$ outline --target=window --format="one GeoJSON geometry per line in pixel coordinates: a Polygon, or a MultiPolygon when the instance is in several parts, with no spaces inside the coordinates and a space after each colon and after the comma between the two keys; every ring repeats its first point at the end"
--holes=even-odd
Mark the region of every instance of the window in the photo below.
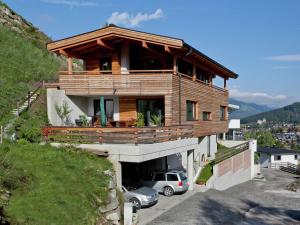
{"type": "Polygon", "coordinates": [[[165,175],[162,173],[156,173],[154,180],[155,181],[164,181],[165,179],[165,175]]]}
{"type": "Polygon", "coordinates": [[[137,99],[137,112],[143,114],[144,118],[144,121],[146,126],[150,126],[152,122],[151,119],[152,116],[160,116],[162,120],[161,123],[164,123],[164,100],[162,99],[137,99]]]}
{"type": "Polygon", "coordinates": [[[220,106],[220,120],[224,121],[224,119],[225,121],[227,117],[226,116],[226,106],[220,106]]]}
{"type": "Polygon", "coordinates": [[[104,57],[106,58],[100,58],[100,70],[103,71],[111,71],[112,69],[112,59],[108,57],[104,57]]]}
{"type": "Polygon", "coordinates": [[[176,174],[167,174],[167,181],[178,181],[178,178],[176,174]]]}
{"type": "Polygon", "coordinates": [[[281,159],[281,155],[274,155],[274,161],[280,161],[281,159]]]}
{"type": "Polygon", "coordinates": [[[196,70],[196,78],[206,84],[209,84],[209,77],[208,72],[205,71],[200,69],[200,68],[197,67],[196,70]]]}
{"type": "Polygon", "coordinates": [[[191,77],[193,76],[193,64],[190,63],[186,61],[182,60],[179,59],[178,62],[178,72],[182,73],[191,77]]]}
{"type": "Polygon", "coordinates": [[[202,113],[202,117],[203,121],[208,121],[212,120],[211,116],[211,112],[203,111],[202,113]]]}
{"type": "Polygon", "coordinates": [[[197,102],[191,101],[186,101],[186,109],[187,117],[187,121],[192,121],[197,120],[197,102]]]}
{"type": "Polygon", "coordinates": [[[294,159],[297,160],[298,159],[298,155],[294,155],[294,159]]]}

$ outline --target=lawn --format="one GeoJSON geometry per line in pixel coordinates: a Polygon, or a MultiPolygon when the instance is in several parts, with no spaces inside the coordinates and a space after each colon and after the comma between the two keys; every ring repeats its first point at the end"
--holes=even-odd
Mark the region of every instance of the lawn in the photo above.
{"type": "Polygon", "coordinates": [[[97,208],[106,202],[108,194],[108,184],[109,178],[104,175],[103,171],[113,168],[108,160],[72,149],[58,149],[47,145],[43,146],[36,144],[4,144],[0,146],[0,186],[12,192],[8,205],[4,207],[4,212],[9,221],[13,225],[17,224],[28,225],[72,225],[95,224],[98,214],[97,208]]]}

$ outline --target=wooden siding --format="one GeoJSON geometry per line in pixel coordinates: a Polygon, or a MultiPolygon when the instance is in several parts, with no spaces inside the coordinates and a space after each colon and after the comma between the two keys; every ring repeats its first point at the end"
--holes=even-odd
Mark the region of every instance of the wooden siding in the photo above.
{"type": "Polygon", "coordinates": [[[124,95],[129,96],[163,96],[172,93],[172,73],[162,74],[141,74],[114,75],[109,74],[93,75],[60,75],[59,78],[60,88],[66,91],[66,95],[115,95],[120,96],[124,95]]]}
{"type": "Polygon", "coordinates": [[[180,78],[179,75],[173,75],[172,84],[172,124],[179,124],[180,122],[179,116],[181,115],[181,124],[194,124],[198,128],[197,133],[200,136],[211,134],[227,132],[228,128],[228,121],[221,121],[220,114],[220,106],[228,106],[228,91],[218,88],[209,86],[204,84],[200,81],[194,81],[190,78],[183,75],[181,77],[181,114],[179,111],[179,82],[180,78]],[[197,105],[198,109],[197,110],[198,114],[197,116],[198,120],[194,121],[187,121],[186,108],[186,100],[194,101],[198,103],[197,105]],[[202,111],[211,112],[211,121],[202,121],[202,111]]]}
{"type": "Polygon", "coordinates": [[[137,118],[136,98],[137,97],[132,97],[128,96],[126,97],[119,97],[119,106],[120,120],[123,121],[129,121],[136,120],[137,118]]]}

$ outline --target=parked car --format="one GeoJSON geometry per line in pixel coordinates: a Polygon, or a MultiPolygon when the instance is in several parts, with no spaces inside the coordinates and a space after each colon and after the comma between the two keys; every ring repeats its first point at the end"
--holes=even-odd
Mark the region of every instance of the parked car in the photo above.
{"type": "Polygon", "coordinates": [[[150,187],[156,190],[160,193],[162,193],[166,196],[171,196],[175,193],[182,193],[187,191],[189,187],[188,179],[183,171],[171,171],[167,172],[154,172],[144,179],[141,183],[141,185],[145,186],[150,187]]]}
{"type": "Polygon", "coordinates": [[[122,189],[125,199],[125,201],[132,202],[133,206],[134,206],[138,209],[142,208],[143,207],[155,205],[158,201],[159,196],[157,191],[154,189],[147,187],[141,187],[131,190],[126,189],[123,185],[122,187],[122,189]]]}

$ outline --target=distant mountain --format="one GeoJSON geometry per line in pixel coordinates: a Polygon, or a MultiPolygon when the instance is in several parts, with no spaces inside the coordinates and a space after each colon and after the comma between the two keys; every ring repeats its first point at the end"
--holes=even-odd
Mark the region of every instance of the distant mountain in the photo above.
{"type": "Polygon", "coordinates": [[[241,108],[240,109],[235,111],[230,114],[230,117],[236,119],[240,119],[254,115],[272,110],[273,109],[269,107],[264,105],[260,105],[253,103],[248,103],[244,102],[231,98],[229,100],[230,105],[231,104],[237,105],[241,108]]]}
{"type": "Polygon", "coordinates": [[[300,121],[300,102],[297,102],[290,105],[280,108],[276,109],[266,112],[251,116],[242,119],[241,123],[246,123],[257,122],[257,120],[260,120],[264,118],[269,122],[282,123],[299,123],[300,121]]]}

